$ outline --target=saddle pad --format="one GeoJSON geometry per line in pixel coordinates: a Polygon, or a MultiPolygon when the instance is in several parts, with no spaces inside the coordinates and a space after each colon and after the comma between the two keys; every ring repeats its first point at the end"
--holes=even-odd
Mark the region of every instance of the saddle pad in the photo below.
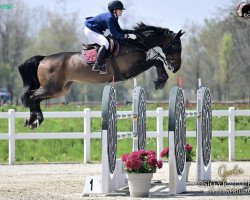
{"type": "Polygon", "coordinates": [[[88,50],[82,50],[82,54],[87,63],[92,64],[96,61],[97,56],[97,52],[96,49],[90,49],[88,50]]]}
{"type": "MultiPolygon", "coordinates": [[[[92,64],[94,64],[97,58],[97,52],[96,48],[91,48],[93,49],[84,49],[82,50],[82,54],[87,63],[92,64]]],[[[110,44],[109,51],[115,56],[117,56],[120,50],[120,46],[118,42],[114,40],[110,44]]]]}

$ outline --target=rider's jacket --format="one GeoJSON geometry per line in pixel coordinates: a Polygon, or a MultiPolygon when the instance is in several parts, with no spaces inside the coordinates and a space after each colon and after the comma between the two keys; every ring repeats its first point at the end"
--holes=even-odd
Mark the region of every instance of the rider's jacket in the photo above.
{"type": "Polygon", "coordinates": [[[122,30],[119,25],[118,20],[111,12],[106,12],[108,13],[103,13],[96,16],[90,18],[85,21],[85,25],[90,29],[100,34],[104,34],[102,33],[108,28],[113,38],[121,42],[125,39],[124,38],[126,31],[122,30]]]}

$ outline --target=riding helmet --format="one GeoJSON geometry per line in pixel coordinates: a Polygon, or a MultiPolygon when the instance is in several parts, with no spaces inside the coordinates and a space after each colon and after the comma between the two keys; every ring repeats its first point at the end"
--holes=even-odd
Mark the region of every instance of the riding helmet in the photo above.
{"type": "Polygon", "coordinates": [[[125,9],[121,1],[115,0],[116,1],[111,1],[108,5],[108,9],[111,13],[112,12],[117,9],[125,10],[125,9]]]}

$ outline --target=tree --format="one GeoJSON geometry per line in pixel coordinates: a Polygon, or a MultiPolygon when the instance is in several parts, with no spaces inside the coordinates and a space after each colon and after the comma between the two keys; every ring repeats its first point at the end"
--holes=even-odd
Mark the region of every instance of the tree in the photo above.
{"type": "Polygon", "coordinates": [[[231,68],[232,66],[233,52],[234,54],[233,45],[232,35],[227,33],[226,32],[223,36],[220,47],[220,53],[219,51],[220,58],[219,56],[220,69],[219,73],[220,79],[220,84],[222,88],[225,88],[225,91],[224,96],[225,100],[228,100],[230,96],[230,89],[232,82],[231,78],[233,74],[232,75],[232,70],[231,68]]]}
{"type": "MultiPolygon", "coordinates": [[[[27,30],[29,26],[28,21],[27,8],[22,1],[11,1],[10,3],[16,5],[14,9],[1,10],[0,15],[0,54],[1,72],[5,71],[6,76],[2,77],[4,80],[0,80],[0,82],[5,82],[8,89],[11,95],[11,102],[13,101],[14,93],[14,87],[18,79],[15,77],[19,77],[17,67],[21,64],[23,52],[26,47],[28,39],[27,30]]],[[[9,3],[9,1],[5,2],[9,3]]]]}
{"type": "Polygon", "coordinates": [[[201,45],[204,51],[203,50],[202,58],[203,72],[202,82],[204,82],[204,85],[208,86],[212,92],[213,98],[215,98],[221,100],[222,98],[222,93],[220,85],[220,77],[218,76],[219,66],[219,62],[218,58],[219,52],[219,46],[221,39],[222,31],[220,26],[218,26],[218,21],[214,19],[209,19],[211,20],[205,20],[205,24],[201,32],[200,39],[201,45]]]}
{"type": "Polygon", "coordinates": [[[76,21],[77,15],[75,14],[67,14],[67,18],[63,15],[59,13],[51,12],[47,11],[47,21],[48,23],[42,27],[41,28],[37,35],[37,37],[33,37],[33,40],[31,45],[28,51],[30,55],[31,56],[37,54],[47,55],[59,52],[66,51],[75,51],[79,50],[80,45],[80,41],[78,39],[76,32],[76,26],[77,28],[76,21]]]}
{"type": "Polygon", "coordinates": [[[250,56],[249,58],[250,47],[249,43],[250,39],[249,35],[250,29],[250,21],[235,16],[235,12],[232,12],[233,8],[228,7],[220,11],[220,15],[208,20],[205,20],[204,26],[200,28],[199,35],[197,32],[187,31],[192,33],[184,47],[183,57],[184,62],[183,64],[185,69],[184,74],[184,83],[190,83],[195,79],[193,74],[201,75],[203,84],[209,87],[212,93],[213,99],[217,99],[222,100],[222,98],[229,100],[230,99],[243,99],[250,96],[249,79],[250,81],[250,56]],[[223,33],[230,33],[230,36],[225,34],[223,33]]]}
{"type": "MultiPolygon", "coordinates": [[[[232,75],[233,81],[232,79],[233,84],[231,90],[231,98],[239,99],[250,98],[250,89],[249,85],[250,75],[250,55],[249,57],[250,47],[250,21],[236,16],[234,12],[229,12],[223,23],[220,24],[221,27],[223,27],[223,31],[226,32],[231,33],[233,45],[235,53],[232,60],[233,76],[232,75]]],[[[231,11],[236,8],[231,8],[230,7],[231,11]]]]}
{"type": "Polygon", "coordinates": [[[192,95],[193,96],[189,98],[194,98],[193,95],[194,95],[194,91],[197,87],[197,82],[198,78],[202,78],[203,70],[202,61],[202,57],[203,49],[200,41],[200,37],[201,27],[194,24],[192,24],[189,28],[187,32],[188,39],[184,46],[182,55],[183,57],[183,61],[182,68],[184,83],[184,87],[186,90],[186,96],[190,96],[188,94],[192,95]],[[190,88],[189,91],[186,89],[190,88]]]}

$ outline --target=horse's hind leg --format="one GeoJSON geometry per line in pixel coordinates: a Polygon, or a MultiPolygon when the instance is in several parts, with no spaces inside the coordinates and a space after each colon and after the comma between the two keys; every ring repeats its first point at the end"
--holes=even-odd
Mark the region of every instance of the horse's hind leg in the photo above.
{"type": "Polygon", "coordinates": [[[37,128],[43,121],[44,120],[42,110],[41,112],[40,103],[41,100],[36,100],[34,103],[34,113],[33,111],[34,119],[33,117],[32,122],[30,119],[29,124],[30,128],[33,129],[37,128]]]}
{"type": "Polygon", "coordinates": [[[40,100],[35,100],[37,101],[30,101],[29,107],[30,109],[30,115],[29,119],[26,119],[24,125],[25,126],[30,126],[32,130],[33,129],[36,128],[38,125],[42,123],[43,119],[42,110],[41,112],[40,104],[40,100]]]}
{"type": "Polygon", "coordinates": [[[40,101],[44,99],[49,98],[59,97],[65,95],[68,91],[69,93],[70,88],[73,83],[72,81],[68,82],[63,86],[59,88],[61,89],[54,90],[52,93],[52,91],[47,89],[43,87],[41,87],[34,92],[30,97],[32,100],[39,100],[40,98],[40,101]]]}
{"type": "Polygon", "coordinates": [[[40,89],[29,91],[29,94],[30,92],[28,99],[29,97],[29,102],[28,106],[30,109],[30,115],[29,119],[26,119],[24,123],[24,126],[30,126],[31,129],[34,129],[38,127],[43,121],[44,120],[42,112],[40,107],[40,103],[43,99],[36,98],[36,99],[33,98],[34,94],[40,93],[39,94],[45,93],[45,89],[43,92],[43,90],[39,88],[40,89]]]}
{"type": "Polygon", "coordinates": [[[61,96],[68,92],[69,92],[71,86],[73,82],[69,82],[65,84],[65,86],[61,89],[63,90],[57,91],[57,92],[53,94],[47,90],[45,88],[41,87],[35,91],[34,92],[31,96],[30,98],[34,103],[33,105],[31,114],[32,116],[33,117],[29,118],[33,120],[29,120],[29,124],[28,125],[33,129],[37,128],[43,121],[44,120],[42,111],[40,107],[40,102],[45,99],[47,98],[51,98],[61,96]]]}
{"type": "Polygon", "coordinates": [[[31,101],[29,104],[30,111],[30,115],[29,119],[26,119],[24,123],[24,126],[30,126],[37,118],[37,116],[35,110],[35,102],[31,101]]]}
{"type": "Polygon", "coordinates": [[[34,129],[38,127],[43,121],[44,120],[42,111],[40,106],[40,102],[45,99],[49,97],[48,93],[46,92],[48,91],[41,87],[38,89],[31,92],[33,93],[30,97],[31,102],[29,106],[30,108],[30,118],[27,120],[26,120],[24,125],[26,126],[30,126],[31,129],[34,129]]]}

